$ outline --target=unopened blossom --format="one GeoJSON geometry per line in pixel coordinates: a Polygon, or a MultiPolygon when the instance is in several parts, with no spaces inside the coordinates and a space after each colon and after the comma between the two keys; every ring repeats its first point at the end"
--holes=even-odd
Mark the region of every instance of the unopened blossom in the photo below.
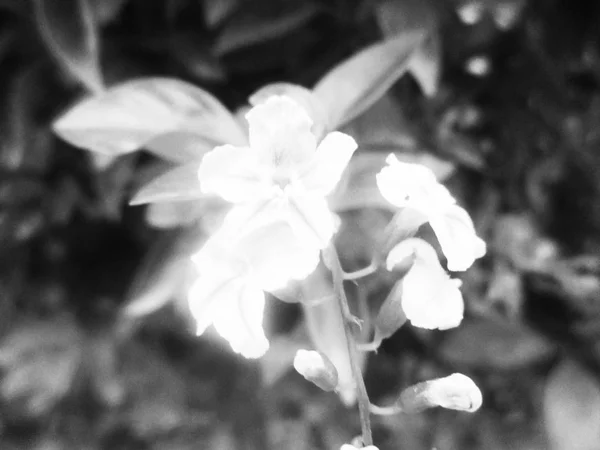
{"type": "Polygon", "coordinates": [[[402,287],[397,291],[401,298],[402,310],[413,326],[429,329],[447,329],[456,327],[461,323],[464,312],[464,302],[459,288],[461,284],[460,280],[450,278],[439,262],[435,249],[425,241],[417,238],[412,238],[403,241],[391,250],[387,259],[387,268],[392,268],[410,255],[414,255],[414,261],[410,269],[400,282],[402,287]]]}
{"type": "Polygon", "coordinates": [[[245,114],[249,125],[249,147],[220,146],[204,156],[198,174],[202,191],[208,194],[215,194],[236,205],[239,228],[256,228],[275,217],[281,218],[289,223],[297,237],[308,245],[321,249],[327,245],[336,229],[336,222],[324,198],[334,189],[357,146],[356,142],[348,135],[338,132],[328,133],[320,143],[311,131],[312,121],[307,112],[298,103],[286,96],[271,96],[245,114]]]}
{"type": "Polygon", "coordinates": [[[480,408],[482,404],[482,393],[473,381],[468,377],[459,373],[455,373],[447,377],[426,381],[413,386],[403,391],[399,397],[398,404],[405,413],[416,413],[432,407],[440,407],[468,412],[474,412],[480,408]]]}
{"type": "Polygon", "coordinates": [[[312,248],[304,246],[294,237],[291,227],[285,222],[279,221],[264,224],[264,226],[236,236],[229,234],[227,220],[222,229],[210,238],[200,251],[191,257],[199,273],[198,278],[189,291],[188,298],[190,309],[197,323],[197,335],[202,334],[212,323],[218,333],[229,342],[233,350],[248,358],[256,358],[262,356],[267,350],[269,346],[262,327],[265,298],[264,291],[271,291],[282,287],[291,279],[303,279],[315,268],[319,260],[319,253],[312,248]]]}
{"type": "Polygon", "coordinates": [[[429,222],[447,259],[448,269],[452,271],[463,271],[468,269],[475,260],[483,256],[486,251],[485,242],[477,236],[472,220],[467,212],[461,207],[456,204],[456,200],[444,186],[437,181],[433,172],[426,167],[419,164],[401,162],[392,154],[387,158],[388,166],[384,167],[377,176],[377,182],[380,192],[386,200],[400,208],[410,208],[422,216],[423,223],[429,222]]]}
{"type": "Polygon", "coordinates": [[[326,355],[320,352],[301,349],[297,351],[294,360],[293,365],[297,372],[307,380],[313,383],[326,392],[335,390],[338,384],[338,373],[336,368],[326,355]]]}

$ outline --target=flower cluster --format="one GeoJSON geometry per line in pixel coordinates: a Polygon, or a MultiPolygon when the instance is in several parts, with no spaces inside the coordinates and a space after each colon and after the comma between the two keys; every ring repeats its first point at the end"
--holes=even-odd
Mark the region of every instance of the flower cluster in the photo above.
{"type": "Polygon", "coordinates": [[[282,288],[290,279],[302,279],[311,273],[318,264],[320,251],[328,245],[336,229],[337,219],[327,206],[326,196],[334,189],[357,146],[352,138],[340,132],[328,133],[319,144],[311,129],[313,122],[306,111],[288,96],[271,96],[245,114],[249,127],[249,147],[219,146],[204,156],[197,173],[203,193],[216,195],[233,204],[221,227],[192,259],[201,274],[189,294],[190,306],[198,323],[198,335],[212,323],[220,334],[229,341],[234,350],[248,358],[260,357],[269,347],[262,328],[262,314],[265,300],[263,292],[282,288]]]}
{"type": "MultiPolygon", "coordinates": [[[[425,166],[399,161],[394,155],[390,155],[387,160],[388,165],[377,175],[377,183],[380,191],[384,198],[399,208],[409,211],[418,225],[429,223],[435,234],[447,261],[447,268],[452,271],[465,271],[486,252],[485,242],[477,236],[473,223],[468,213],[458,205],[448,190],[438,182],[433,172],[425,166]]],[[[397,290],[401,295],[402,309],[413,325],[429,329],[445,329],[458,326],[462,320],[464,307],[462,297],[459,288],[461,284],[459,280],[451,279],[440,264],[435,249],[423,239],[411,238],[401,242],[391,250],[387,258],[387,267],[391,269],[411,256],[415,258],[411,268],[401,281],[402,289],[397,290]]]]}

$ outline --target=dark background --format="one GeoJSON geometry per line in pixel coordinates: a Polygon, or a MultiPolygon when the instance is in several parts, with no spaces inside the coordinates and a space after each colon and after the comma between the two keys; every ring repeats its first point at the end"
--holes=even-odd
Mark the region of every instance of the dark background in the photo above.
{"type": "MultiPolygon", "coordinates": [[[[434,29],[442,52],[437,64],[442,79],[432,95],[425,96],[413,75],[404,76],[390,92],[401,109],[386,131],[408,143],[410,153],[433,154],[451,163],[456,170],[447,184],[471,213],[490,250],[463,278],[468,317],[458,330],[428,333],[408,326],[393,336],[369,362],[365,380],[375,402],[386,403],[399,389],[421,380],[458,371],[472,375],[484,393],[484,407],[474,415],[436,410],[417,416],[374,418],[374,437],[380,449],[509,449],[599,450],[600,439],[600,3],[593,0],[484,0],[478,3],[482,13],[473,25],[460,20],[467,2],[397,0],[407,27],[434,29]],[[484,73],[475,73],[477,61],[485,63],[484,73]]],[[[140,151],[104,165],[87,152],[70,146],[51,133],[51,122],[86,91],[61,67],[30,1],[0,0],[0,374],[0,449],[16,449],[218,449],[335,449],[359,432],[357,411],[345,409],[334,395],[322,393],[290,371],[265,388],[261,377],[274,371],[267,362],[246,361],[232,354],[217,337],[195,338],[188,314],[171,302],[125,319],[122,312],[139,290],[160,289],[151,283],[193,232],[193,227],[158,228],[147,221],[144,208],[126,205],[133,192],[148,176],[155,158],[140,151]]],[[[102,50],[101,65],[108,85],[134,77],[160,75],[186,80],[209,90],[231,109],[240,108],[258,87],[280,80],[311,86],[335,64],[382,36],[374,2],[353,0],[98,0],[90,2],[102,50]]],[[[345,215],[346,225],[338,243],[346,264],[359,264],[360,256],[349,245],[378,229],[373,211],[345,215]]],[[[63,41],[79,46],[77,1],[45,1],[56,14],[63,41]]],[[[272,334],[286,336],[298,319],[297,307],[277,302],[272,313],[272,334]]],[[[162,298],[176,297],[167,281],[162,298]]],[[[385,296],[372,286],[369,296],[385,296]]]]}

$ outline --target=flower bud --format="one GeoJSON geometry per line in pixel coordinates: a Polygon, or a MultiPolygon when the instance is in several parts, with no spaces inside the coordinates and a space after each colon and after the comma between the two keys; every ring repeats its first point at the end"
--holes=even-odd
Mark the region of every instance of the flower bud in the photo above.
{"type": "Polygon", "coordinates": [[[447,377],[426,381],[415,385],[403,391],[398,399],[397,403],[404,413],[417,413],[429,408],[439,406],[444,408],[470,412],[474,412],[479,409],[482,403],[482,395],[480,390],[470,378],[462,374],[456,373],[447,377]]]}
{"type": "Polygon", "coordinates": [[[302,375],[307,380],[313,383],[326,392],[335,390],[338,384],[338,374],[336,369],[332,362],[323,353],[316,351],[310,351],[301,349],[297,351],[293,364],[296,371],[302,375]]]}

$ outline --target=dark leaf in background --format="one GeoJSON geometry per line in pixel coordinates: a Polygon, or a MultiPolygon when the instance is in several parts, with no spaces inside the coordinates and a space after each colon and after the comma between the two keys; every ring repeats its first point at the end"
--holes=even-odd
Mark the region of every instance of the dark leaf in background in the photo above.
{"type": "Polygon", "coordinates": [[[478,368],[492,370],[510,370],[523,368],[536,363],[547,360],[555,353],[555,347],[542,336],[522,324],[505,322],[498,319],[478,319],[470,321],[463,321],[460,327],[446,334],[440,349],[441,356],[446,360],[461,367],[478,368]]]}
{"type": "Polygon", "coordinates": [[[152,247],[137,271],[136,276],[132,282],[119,318],[119,330],[126,334],[130,333],[143,318],[161,309],[170,302],[174,302],[186,321],[191,321],[187,301],[187,293],[192,283],[197,276],[197,272],[192,263],[190,258],[193,253],[200,249],[205,239],[203,230],[195,227],[190,227],[165,236],[152,247]]]}
{"type": "Polygon", "coordinates": [[[100,46],[96,18],[89,0],[64,0],[60,2],[49,0],[34,0],[37,24],[46,44],[54,57],[64,69],[91,92],[98,93],[104,89],[104,85],[99,58],[100,46]]]}
{"type": "Polygon", "coordinates": [[[376,17],[384,35],[391,38],[401,33],[405,33],[410,30],[422,31],[426,36],[419,47],[415,51],[408,65],[408,70],[416,79],[425,95],[432,96],[437,92],[441,70],[441,46],[436,6],[431,0],[388,0],[376,5],[376,17]]]}
{"type": "Polygon", "coordinates": [[[418,145],[415,126],[406,119],[403,108],[398,100],[388,93],[372,105],[366,112],[342,127],[341,131],[349,134],[357,141],[360,150],[388,152],[407,151],[413,151],[418,145]]]}
{"type": "MultiPolygon", "coordinates": [[[[225,68],[217,58],[209,51],[208,44],[204,36],[193,33],[179,33],[171,36],[170,41],[173,58],[180,64],[193,76],[199,80],[207,82],[222,82],[226,80],[227,76],[225,68]]],[[[221,2],[212,2],[217,4],[221,2]]]]}
{"type": "Polygon", "coordinates": [[[1,394],[5,401],[14,405],[20,413],[37,417],[49,412],[70,390],[81,362],[82,350],[82,338],[75,324],[70,319],[59,319],[52,321],[43,321],[24,323],[16,327],[8,336],[4,338],[0,347],[0,366],[5,370],[0,386],[1,394]]]}
{"type": "Polygon", "coordinates": [[[571,360],[563,360],[550,374],[545,389],[543,413],[551,450],[596,450],[600,441],[600,386],[597,378],[593,376],[577,363],[571,360]]]}
{"type": "Polygon", "coordinates": [[[145,78],[126,82],[109,89],[105,92],[82,100],[56,120],[53,125],[53,129],[61,138],[78,147],[112,155],[128,153],[139,149],[163,134],[179,131],[196,133],[202,138],[214,141],[216,146],[221,143],[242,144],[246,141],[245,135],[229,111],[211,94],[197,87],[182,81],[166,78],[145,78]]]}
{"type": "Polygon", "coordinates": [[[202,4],[204,12],[204,15],[206,22],[209,27],[214,28],[222,24],[223,21],[230,17],[235,10],[239,7],[240,1],[238,0],[222,0],[218,1],[210,0],[200,0],[202,4]]]}
{"type": "Polygon", "coordinates": [[[319,8],[314,3],[303,2],[292,4],[295,7],[275,17],[260,18],[251,16],[241,17],[239,21],[233,20],[229,22],[221,32],[214,47],[214,51],[216,55],[224,55],[243,48],[280,38],[284,35],[288,34],[301,27],[319,12],[319,8]]]}
{"type": "Polygon", "coordinates": [[[383,96],[386,91],[406,72],[412,54],[421,43],[424,37],[423,32],[409,31],[387,40],[373,44],[338,65],[325,75],[314,87],[315,94],[324,105],[328,115],[328,122],[331,129],[335,129],[343,125],[364,112],[383,96]]]}
{"type": "Polygon", "coordinates": [[[98,24],[103,25],[111,22],[116,19],[121,11],[129,0],[89,0],[89,8],[91,9],[93,16],[98,24]]]}

